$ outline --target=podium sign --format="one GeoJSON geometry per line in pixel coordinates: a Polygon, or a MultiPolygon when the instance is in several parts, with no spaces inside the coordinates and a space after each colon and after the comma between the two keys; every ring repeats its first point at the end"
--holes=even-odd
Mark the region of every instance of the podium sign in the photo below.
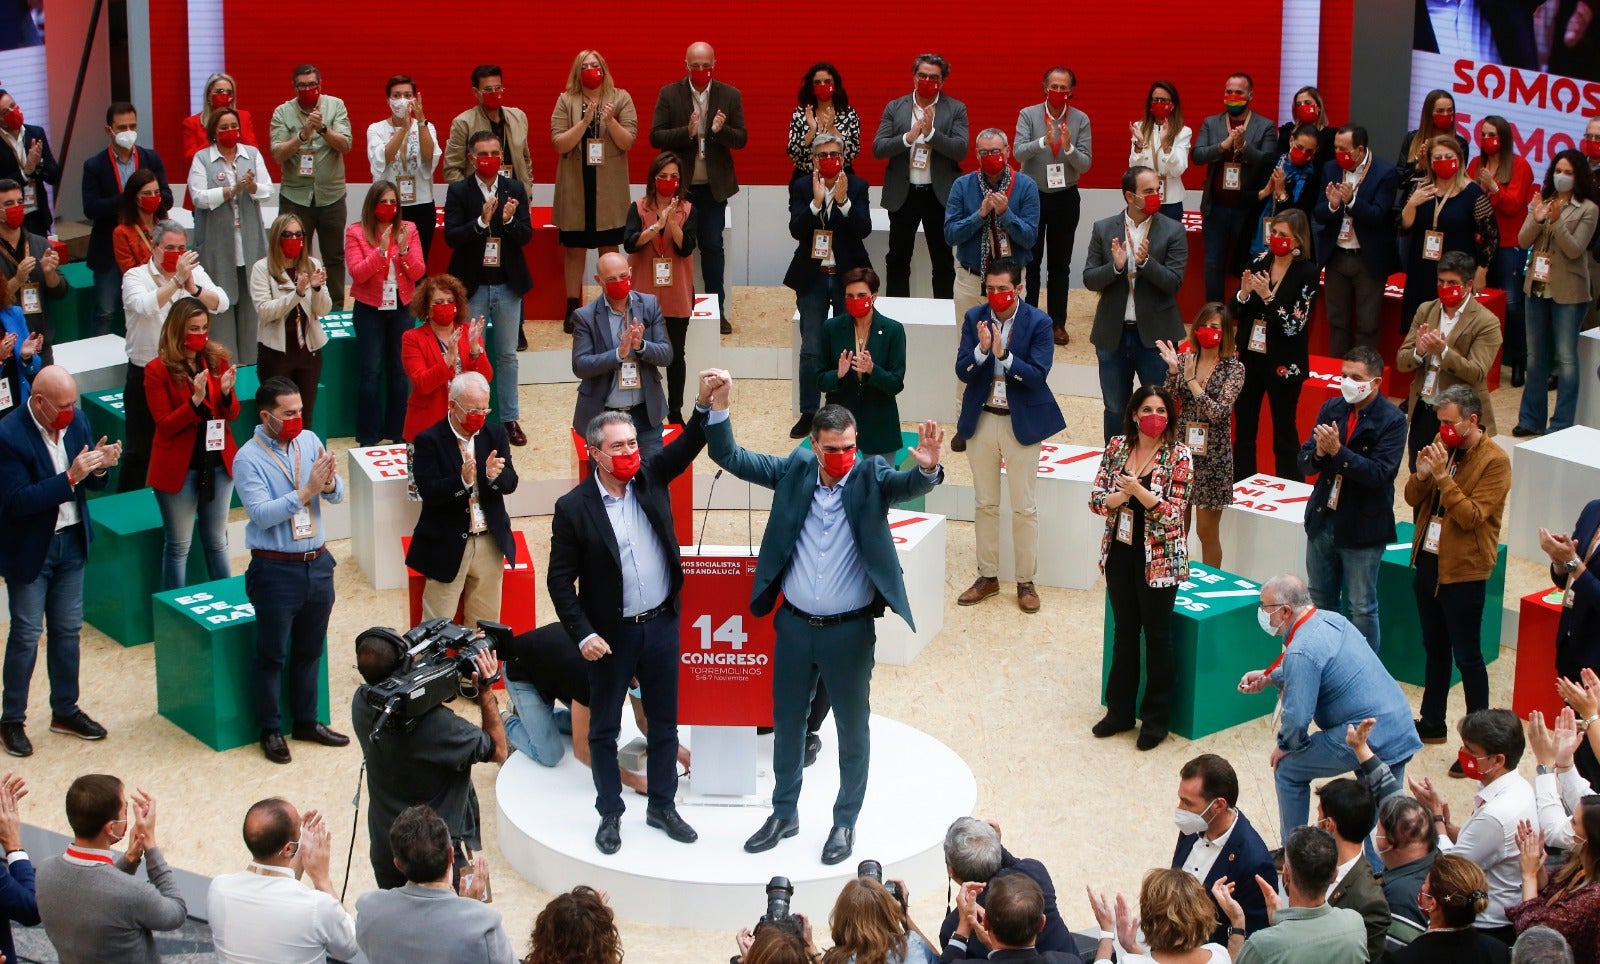
{"type": "MultiPolygon", "coordinates": [[[[673,512],[674,530],[680,546],[690,546],[696,541],[693,529],[694,490],[692,465],[669,484],[669,493],[673,512]]],[[[577,477],[580,483],[588,479],[591,473],[591,464],[587,445],[582,433],[572,428],[571,435],[577,466],[577,477]]],[[[662,439],[664,445],[672,442],[683,430],[681,426],[669,425],[663,426],[662,439]]]]}
{"type": "Polygon", "coordinates": [[[697,554],[691,546],[682,555],[683,583],[680,615],[679,724],[727,726],[771,726],[773,718],[772,680],[775,631],[771,618],[756,619],[748,608],[758,560],[744,547],[706,546],[697,554]]]}

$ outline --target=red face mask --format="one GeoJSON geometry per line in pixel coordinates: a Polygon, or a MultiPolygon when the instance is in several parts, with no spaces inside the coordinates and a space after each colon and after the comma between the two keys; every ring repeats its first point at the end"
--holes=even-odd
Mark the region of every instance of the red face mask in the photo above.
{"type": "Polygon", "coordinates": [[[873,306],[871,295],[847,295],[845,297],[845,304],[848,314],[857,319],[866,318],[872,314],[873,306]]]}
{"type": "Polygon", "coordinates": [[[1358,166],[1358,162],[1352,151],[1335,151],[1335,159],[1340,168],[1346,171],[1352,171],[1358,166]]]}
{"type": "Polygon", "coordinates": [[[1157,120],[1164,121],[1171,115],[1174,109],[1174,104],[1169,101],[1152,101],[1149,105],[1149,113],[1157,120]]]}
{"type": "Polygon", "coordinates": [[[394,221],[398,211],[398,205],[392,201],[385,201],[377,203],[374,207],[374,215],[377,221],[384,224],[388,224],[394,221]]]}
{"type": "Polygon", "coordinates": [[[669,198],[677,195],[681,179],[677,176],[658,176],[655,181],[656,192],[660,197],[669,198]]]}
{"type": "Polygon", "coordinates": [[[816,158],[817,172],[827,179],[831,179],[839,175],[843,168],[843,157],[838,154],[816,158]]]}
{"type": "Polygon", "coordinates": [[[174,273],[182,256],[185,252],[181,250],[176,251],[170,250],[162,250],[161,265],[163,272],[169,274],[174,273]]]}
{"type": "Polygon", "coordinates": [[[1051,110],[1058,112],[1064,109],[1070,98],[1070,91],[1050,90],[1046,93],[1047,103],[1051,110]]]}
{"type": "Polygon", "coordinates": [[[1458,751],[1458,760],[1463,774],[1468,778],[1481,781],[1483,772],[1477,758],[1464,748],[1458,751]]]}
{"type": "Polygon", "coordinates": [[[1600,141],[1596,141],[1585,138],[1580,145],[1583,154],[1588,158],[1592,160],[1600,160],[1600,141]]]}
{"type": "Polygon", "coordinates": [[[1459,168],[1459,163],[1458,159],[1452,157],[1436,159],[1431,162],[1431,170],[1435,178],[1442,180],[1450,180],[1455,177],[1459,168]]]}
{"type": "Polygon", "coordinates": [[[609,456],[610,466],[608,471],[620,481],[626,483],[636,476],[641,466],[641,456],[639,450],[629,453],[609,456]]]}
{"type": "Polygon", "coordinates": [[[436,303],[429,306],[429,317],[432,324],[439,327],[448,327],[454,324],[457,314],[458,307],[455,303],[436,303]]]}
{"type": "MultiPolygon", "coordinates": [[[[65,431],[72,423],[74,415],[74,409],[71,405],[57,410],[48,426],[53,430],[59,432],[65,431]]],[[[45,401],[42,395],[40,401],[45,401]]]]}
{"type": "Polygon", "coordinates": [[[218,130],[217,135],[217,142],[220,147],[231,149],[237,147],[240,142],[242,132],[240,128],[218,130]]]}
{"type": "Polygon", "coordinates": [[[19,203],[4,208],[4,220],[7,228],[14,230],[21,227],[26,217],[26,210],[23,204],[19,203]]]}
{"type": "Polygon", "coordinates": [[[14,132],[21,129],[24,123],[24,114],[20,106],[14,105],[11,109],[4,114],[0,116],[0,125],[3,125],[6,129],[14,132]]]}
{"type": "Polygon", "coordinates": [[[992,311],[996,314],[1004,314],[1012,309],[1016,302],[1017,295],[1015,290],[1007,290],[1005,291],[992,291],[987,294],[987,300],[992,311]]]}
{"type": "Polygon", "coordinates": [[[480,177],[485,181],[492,182],[496,180],[501,167],[501,158],[490,155],[476,156],[474,160],[475,169],[480,177]]]}
{"type": "Polygon", "coordinates": [[[835,87],[833,82],[813,83],[813,92],[819,103],[829,101],[833,98],[835,87]]]}
{"type": "Polygon", "coordinates": [[[1318,119],[1319,110],[1316,104],[1308,101],[1296,104],[1294,108],[1294,117],[1300,124],[1312,124],[1318,119]]]}
{"type": "Polygon", "coordinates": [[[298,414],[279,420],[280,427],[278,433],[279,440],[287,444],[293,441],[303,430],[303,416],[298,414]]]}
{"type": "Polygon", "coordinates": [[[1439,283],[1437,287],[1437,294],[1442,305],[1447,309],[1454,311],[1465,301],[1466,295],[1465,287],[1460,284],[1451,284],[1439,283]]]}
{"type": "Polygon", "coordinates": [[[631,277],[625,277],[618,279],[604,282],[604,289],[609,300],[616,301],[627,299],[631,291],[631,277]]]}
{"type": "Polygon", "coordinates": [[[212,109],[220,109],[233,106],[234,94],[226,92],[215,91],[210,94],[209,102],[212,109]]]}
{"type": "Polygon", "coordinates": [[[585,89],[592,90],[596,90],[602,85],[604,74],[602,68],[585,68],[580,71],[580,82],[585,89]]]}
{"type": "Polygon", "coordinates": [[[1145,215],[1153,215],[1159,212],[1161,205],[1161,197],[1159,193],[1152,193],[1140,196],[1140,208],[1145,215]]]}
{"type": "Polygon", "coordinates": [[[304,249],[305,242],[303,237],[281,237],[279,241],[280,251],[286,259],[293,261],[298,260],[304,249]]]}
{"type": "Polygon", "coordinates": [[[155,195],[141,195],[138,199],[139,209],[146,214],[153,214],[159,209],[162,199],[159,194],[155,195]]]}
{"type": "Polygon", "coordinates": [[[713,72],[713,68],[691,68],[688,73],[691,84],[696,90],[704,90],[709,84],[712,78],[713,72]]]}
{"type": "Polygon", "coordinates": [[[487,414],[483,412],[463,410],[461,422],[463,432],[469,436],[474,435],[482,429],[486,423],[487,414]]]}
{"type": "Polygon", "coordinates": [[[308,111],[314,109],[318,104],[320,97],[320,83],[308,89],[303,89],[297,90],[297,100],[301,107],[308,111]]]}
{"type": "Polygon", "coordinates": [[[1445,423],[1440,425],[1440,432],[1441,440],[1448,446],[1454,448],[1459,447],[1464,444],[1465,438],[1453,423],[1445,423]]]}
{"type": "Polygon", "coordinates": [[[939,95],[942,85],[942,81],[938,79],[926,78],[918,78],[915,83],[915,92],[925,100],[931,100],[939,95]]]}
{"type": "Polygon", "coordinates": [[[199,352],[204,350],[209,342],[208,333],[202,332],[191,332],[185,334],[184,341],[184,347],[188,350],[194,352],[199,352]]]}
{"type": "Polygon", "coordinates": [[[1436,110],[1432,111],[1432,118],[1434,126],[1445,131],[1452,131],[1455,126],[1455,112],[1452,110],[1436,110]]]}
{"type": "Polygon", "coordinates": [[[1310,161],[1313,155],[1312,151],[1297,146],[1289,148],[1288,155],[1291,164],[1297,166],[1303,166],[1310,161]]]}
{"type": "Polygon", "coordinates": [[[1486,154],[1496,154],[1500,151],[1501,140],[1498,135],[1482,135],[1479,142],[1482,149],[1486,154]]]}
{"type": "Polygon", "coordinates": [[[1276,235],[1269,237],[1268,245],[1272,255],[1280,257],[1290,255],[1293,251],[1296,243],[1294,238],[1276,235]]]}
{"type": "Polygon", "coordinates": [[[836,479],[843,478],[853,467],[856,461],[857,451],[853,448],[844,452],[823,452],[820,457],[824,469],[828,475],[836,479]]]}
{"type": "Polygon", "coordinates": [[[1143,435],[1150,438],[1158,438],[1165,432],[1168,422],[1166,415],[1152,414],[1141,415],[1138,421],[1139,432],[1143,435]]]}
{"type": "Polygon", "coordinates": [[[1007,165],[1006,157],[1002,154],[993,154],[980,157],[980,166],[985,176],[992,180],[998,178],[1007,165]]]}
{"type": "Polygon", "coordinates": [[[486,91],[482,93],[482,105],[487,110],[498,110],[503,106],[505,95],[503,88],[502,90],[486,91]]]}
{"type": "Polygon", "coordinates": [[[1222,330],[1208,327],[1195,328],[1194,339],[1202,349],[1212,349],[1219,346],[1222,339],[1222,330]]]}

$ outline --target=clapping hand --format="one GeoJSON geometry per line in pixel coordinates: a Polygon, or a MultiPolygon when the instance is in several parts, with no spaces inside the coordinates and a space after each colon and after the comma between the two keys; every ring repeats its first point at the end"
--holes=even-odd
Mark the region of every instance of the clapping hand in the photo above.
{"type": "Polygon", "coordinates": [[[988,193],[991,201],[991,210],[997,216],[1003,215],[1008,211],[1009,205],[1009,199],[1003,192],[993,191],[988,193]]]}
{"type": "Polygon", "coordinates": [[[1285,193],[1285,174],[1281,163],[1273,168],[1269,178],[1269,189],[1272,194],[1277,195],[1285,193]]]}
{"type": "Polygon", "coordinates": [[[21,826],[18,802],[28,792],[21,777],[8,772],[0,782],[0,845],[8,852],[22,850],[20,830],[21,826]]]}
{"type": "Polygon", "coordinates": [[[223,395],[228,395],[232,392],[236,383],[237,375],[237,369],[231,366],[225,369],[220,377],[219,384],[220,389],[223,395]]]}
{"type": "Polygon", "coordinates": [[[854,366],[854,362],[852,354],[849,350],[842,350],[838,360],[837,375],[842,381],[854,366]]]}
{"type": "Polygon", "coordinates": [[[636,352],[642,350],[644,346],[644,325],[636,319],[629,325],[629,342],[632,351],[636,352]]]}
{"type": "Polygon", "coordinates": [[[489,871],[486,859],[481,853],[474,856],[472,862],[471,872],[460,876],[458,883],[458,892],[461,897],[480,901],[484,900],[488,891],[489,881],[489,871]]]}
{"type": "Polygon", "coordinates": [[[1338,453],[1342,444],[1339,438],[1336,426],[1331,423],[1323,423],[1313,426],[1313,436],[1316,441],[1316,451],[1319,456],[1332,456],[1338,453]]]}
{"type": "Polygon", "coordinates": [[[94,450],[101,456],[102,468],[108,469],[117,465],[120,460],[120,456],[122,452],[122,443],[118,441],[108,442],[106,437],[102,436],[96,445],[94,450]]]}
{"type": "Polygon", "coordinates": [[[837,205],[844,205],[848,200],[848,177],[842,174],[836,178],[833,190],[834,203],[837,205]]]}
{"type": "Polygon", "coordinates": [[[1416,347],[1423,355],[1434,355],[1441,354],[1448,345],[1442,332],[1423,323],[1418,330],[1416,341],[1416,347]]]}
{"type": "Polygon", "coordinates": [[[1347,724],[1345,740],[1355,755],[1358,761],[1363,763],[1372,756],[1369,745],[1369,740],[1376,723],[1376,718],[1366,718],[1356,724],[1347,724]]]}
{"type": "Polygon", "coordinates": [[[1143,151],[1144,147],[1144,141],[1142,135],[1142,127],[1139,121],[1134,121],[1129,123],[1131,139],[1131,152],[1136,153],[1143,151]]]}
{"type": "Polygon", "coordinates": [[[724,111],[718,110],[712,119],[710,129],[713,133],[717,133],[721,132],[726,122],[727,117],[724,111]]]}
{"type": "Polygon", "coordinates": [[[944,438],[943,430],[936,421],[929,420],[922,423],[919,427],[918,446],[910,452],[923,471],[931,471],[939,467],[942,445],[944,438]]]}
{"type": "Polygon", "coordinates": [[[299,272],[295,281],[295,288],[297,296],[304,298],[310,289],[312,278],[311,273],[307,272],[299,272]]]}
{"type": "Polygon", "coordinates": [[[45,251],[41,264],[46,275],[53,275],[57,273],[60,265],[60,257],[54,246],[48,246],[45,251]]]}
{"type": "Polygon", "coordinates": [[[979,349],[986,354],[992,353],[995,341],[994,327],[989,321],[976,321],[976,333],[979,349]]]}
{"type": "Polygon", "coordinates": [[[104,456],[98,447],[93,449],[85,445],[69,467],[68,471],[69,481],[80,482],[89,476],[106,468],[104,456]]]}
{"type": "Polygon", "coordinates": [[[1145,949],[1138,940],[1138,934],[1141,921],[1138,915],[1132,910],[1126,897],[1118,892],[1115,902],[1115,928],[1119,944],[1133,955],[1143,954],[1145,949]]]}
{"type": "Polygon", "coordinates": [[[491,223],[497,202],[497,197],[490,197],[484,201],[481,211],[480,219],[486,224],[491,223]]]}
{"type": "Polygon", "coordinates": [[[1135,253],[1134,262],[1136,267],[1145,264],[1149,257],[1150,251],[1150,243],[1148,237],[1139,242],[1140,243],[1135,253]]]}
{"type": "Polygon", "coordinates": [[[1519,820],[1516,832],[1516,840],[1519,851],[1521,873],[1524,878],[1538,879],[1543,874],[1546,855],[1543,842],[1543,831],[1528,820],[1519,820]]]}
{"type": "Polygon", "coordinates": [[[205,399],[209,377],[209,371],[204,369],[192,376],[191,380],[193,388],[192,402],[196,405],[200,404],[205,399]]]}
{"type": "Polygon", "coordinates": [[[498,456],[498,450],[491,450],[486,459],[485,474],[488,481],[492,483],[496,481],[505,468],[506,462],[505,458],[498,456]]]}
{"type": "Polygon", "coordinates": [[[1600,677],[1591,669],[1585,668],[1581,675],[1581,685],[1574,683],[1564,676],[1558,675],[1556,682],[1558,693],[1573,710],[1579,719],[1592,719],[1600,710],[1600,677]]]}
{"type": "Polygon", "coordinates": [[[1156,346],[1161,358],[1166,365],[1169,374],[1177,374],[1182,366],[1182,360],[1175,346],[1171,341],[1157,339],[1156,346]]]}
{"type": "Polygon", "coordinates": [[[1256,883],[1261,891],[1269,924],[1280,906],[1280,899],[1276,888],[1259,874],[1254,876],[1256,883]]]}
{"type": "Polygon", "coordinates": [[[42,349],[44,342],[44,336],[42,332],[31,332],[20,347],[19,352],[21,359],[25,362],[30,360],[42,349]]]}
{"type": "Polygon", "coordinates": [[[691,113],[688,123],[688,129],[693,134],[698,134],[700,127],[700,115],[698,109],[694,109],[691,113]]]}
{"type": "Polygon", "coordinates": [[[1330,210],[1337,211],[1344,202],[1341,182],[1333,182],[1326,184],[1324,191],[1330,210]]]}
{"type": "Polygon", "coordinates": [[[1442,815],[1448,823],[1449,815],[1449,808],[1442,795],[1434,786],[1430,778],[1407,776],[1407,783],[1412,795],[1434,815],[1442,815]]]}
{"type": "Polygon", "coordinates": [[[1101,931],[1109,932],[1115,929],[1115,918],[1111,899],[1095,891],[1092,886],[1086,885],[1085,890],[1092,912],[1101,931]]]}
{"type": "Polygon", "coordinates": [[[819,172],[813,171],[813,206],[820,209],[824,206],[827,197],[828,191],[819,172]]]}
{"type": "MultiPolygon", "coordinates": [[[[486,321],[485,316],[479,316],[468,323],[468,336],[469,352],[472,358],[476,358],[482,355],[485,349],[484,344],[486,321]]],[[[452,338],[452,346],[455,347],[455,340],[452,338]]]]}
{"type": "Polygon", "coordinates": [[[12,357],[17,339],[16,334],[7,332],[0,340],[0,360],[6,360],[12,357]]]}
{"type": "Polygon", "coordinates": [[[1112,262],[1117,272],[1121,272],[1125,270],[1127,265],[1127,252],[1120,238],[1114,238],[1110,241],[1112,262]]]}
{"type": "MultiPolygon", "coordinates": [[[[462,464],[461,477],[465,486],[470,489],[475,483],[476,479],[476,462],[474,458],[469,457],[464,457],[462,464]]],[[[466,452],[462,454],[465,456],[466,452]]]]}
{"type": "Polygon", "coordinates": [[[503,223],[510,223],[512,220],[519,206],[518,198],[510,197],[506,201],[502,208],[502,219],[503,223]]]}
{"type": "Polygon", "coordinates": [[[1246,925],[1246,918],[1243,908],[1234,897],[1235,885],[1225,876],[1217,879],[1211,888],[1211,892],[1218,908],[1231,925],[1242,930],[1246,925]]]}
{"type": "Polygon", "coordinates": [[[855,353],[853,359],[853,369],[863,379],[870,375],[874,367],[873,359],[869,350],[862,348],[859,352],[855,353]]]}

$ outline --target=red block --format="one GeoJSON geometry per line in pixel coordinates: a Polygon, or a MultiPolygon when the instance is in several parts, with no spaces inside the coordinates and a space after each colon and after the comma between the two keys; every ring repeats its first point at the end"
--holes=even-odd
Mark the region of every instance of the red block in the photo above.
{"type": "MultiPolygon", "coordinates": [[[[537,584],[535,568],[522,531],[512,531],[517,557],[517,564],[505,563],[500,617],[499,621],[511,627],[515,634],[522,634],[537,629],[536,608],[537,584]]],[[[408,627],[414,627],[422,621],[422,595],[425,579],[423,575],[408,567],[408,627]]],[[[400,538],[402,555],[409,551],[411,537],[407,535],[400,538]]],[[[461,624],[464,616],[463,607],[459,605],[452,621],[461,624]]]]}
{"type": "MultiPolygon", "coordinates": [[[[693,525],[694,491],[693,473],[692,468],[679,475],[670,485],[669,491],[674,520],[674,530],[680,546],[690,546],[695,544],[693,525]]],[[[582,435],[572,428],[571,435],[580,483],[588,479],[590,475],[590,464],[588,448],[582,435]]],[[[670,443],[682,430],[680,426],[668,424],[663,430],[663,444],[670,443]]]]}
{"type": "Polygon", "coordinates": [[[686,555],[682,557],[683,577],[680,614],[680,667],[678,720],[680,724],[736,726],[771,726],[773,709],[772,681],[775,628],[772,619],[756,619],[749,611],[757,561],[753,556],[686,555]]]}
{"type": "MultiPolygon", "coordinates": [[[[524,319],[557,320],[563,317],[565,302],[565,284],[563,274],[564,254],[559,242],[558,232],[552,222],[552,207],[531,207],[530,214],[534,228],[532,240],[523,252],[534,285],[523,300],[524,319]]],[[[437,207],[436,228],[427,260],[428,275],[448,273],[451,249],[444,240],[444,213],[442,207],[437,207]]]]}
{"type": "Polygon", "coordinates": [[[1513,709],[1518,716],[1525,719],[1535,710],[1542,711],[1547,721],[1553,720],[1565,704],[1555,690],[1555,640],[1561,609],[1562,590],[1552,588],[1524,596],[1520,600],[1513,700],[1513,709]]]}

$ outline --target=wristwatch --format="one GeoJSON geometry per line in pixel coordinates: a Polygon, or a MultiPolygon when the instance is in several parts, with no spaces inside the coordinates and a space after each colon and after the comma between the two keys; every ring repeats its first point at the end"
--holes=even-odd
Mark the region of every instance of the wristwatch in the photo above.
{"type": "Polygon", "coordinates": [[[1235,927],[1230,925],[1227,929],[1227,936],[1231,937],[1234,936],[1247,937],[1248,935],[1246,929],[1235,927]]]}
{"type": "Polygon", "coordinates": [[[1565,562],[1562,566],[1563,571],[1570,574],[1570,573],[1575,572],[1579,565],[1579,559],[1575,556],[1572,558],[1565,562]]]}

